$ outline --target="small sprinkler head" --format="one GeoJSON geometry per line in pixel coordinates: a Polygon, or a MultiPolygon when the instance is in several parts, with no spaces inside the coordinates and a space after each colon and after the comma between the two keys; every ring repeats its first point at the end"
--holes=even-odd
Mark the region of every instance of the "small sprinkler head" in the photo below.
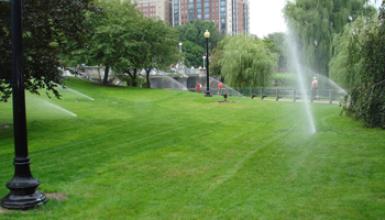
{"type": "Polygon", "coordinates": [[[228,97],[227,93],[226,92],[223,96],[224,98],[225,103],[226,102],[228,97]]]}

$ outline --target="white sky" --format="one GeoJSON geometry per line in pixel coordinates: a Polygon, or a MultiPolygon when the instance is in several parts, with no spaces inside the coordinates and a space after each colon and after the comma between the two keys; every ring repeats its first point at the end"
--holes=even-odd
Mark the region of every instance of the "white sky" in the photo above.
{"type": "MultiPolygon", "coordinates": [[[[266,36],[270,33],[279,32],[286,32],[286,25],[282,10],[286,4],[286,0],[249,0],[250,4],[250,32],[258,36],[258,37],[262,37],[266,36]]],[[[381,4],[381,0],[370,0],[371,2],[375,2],[378,6],[381,4]]]]}
{"type": "Polygon", "coordinates": [[[286,3],[286,0],[249,0],[250,4],[250,32],[260,37],[264,37],[270,33],[279,32],[286,32],[286,25],[282,11],[286,3]]]}

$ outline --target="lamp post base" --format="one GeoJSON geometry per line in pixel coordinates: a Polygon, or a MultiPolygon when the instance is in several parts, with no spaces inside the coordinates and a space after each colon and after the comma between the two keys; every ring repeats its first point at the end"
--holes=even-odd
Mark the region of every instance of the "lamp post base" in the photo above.
{"type": "Polygon", "coordinates": [[[209,93],[211,92],[205,92],[205,97],[211,97],[213,96],[209,93]]]}
{"type": "Polygon", "coordinates": [[[44,204],[47,200],[44,194],[38,191],[37,191],[32,194],[26,195],[17,195],[13,193],[8,194],[1,202],[1,206],[4,208],[8,209],[25,210],[35,208],[44,204]]]}
{"type": "Polygon", "coordinates": [[[47,200],[46,196],[42,193],[36,190],[36,189],[39,184],[37,180],[32,178],[33,177],[25,178],[15,177],[6,185],[10,189],[10,193],[1,200],[1,207],[8,209],[25,210],[35,208],[44,204],[47,200]]]}

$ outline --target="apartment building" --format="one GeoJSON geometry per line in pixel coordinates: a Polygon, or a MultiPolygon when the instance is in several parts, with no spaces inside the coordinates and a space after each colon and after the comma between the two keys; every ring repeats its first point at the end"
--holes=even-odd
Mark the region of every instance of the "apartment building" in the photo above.
{"type": "Polygon", "coordinates": [[[232,34],[249,33],[249,4],[248,0],[171,0],[171,8],[170,23],[174,26],[185,24],[193,20],[209,20],[214,22],[220,32],[232,35],[232,34]]]}

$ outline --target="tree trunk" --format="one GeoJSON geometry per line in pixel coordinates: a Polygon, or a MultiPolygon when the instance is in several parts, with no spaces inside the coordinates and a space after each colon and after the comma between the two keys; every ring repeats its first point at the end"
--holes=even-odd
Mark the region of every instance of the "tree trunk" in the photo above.
{"type": "Polygon", "coordinates": [[[133,75],[132,78],[132,85],[133,87],[137,87],[137,69],[134,69],[133,75]]]}
{"type": "Polygon", "coordinates": [[[146,71],[146,84],[147,88],[151,88],[150,76],[151,68],[147,68],[146,71]]]}
{"type": "Polygon", "coordinates": [[[100,65],[97,65],[97,69],[99,78],[99,82],[102,82],[102,77],[100,69],[101,68],[100,65]]]}
{"type": "Polygon", "coordinates": [[[103,85],[107,85],[108,84],[108,80],[109,74],[110,66],[107,65],[105,68],[104,78],[103,81],[103,85]]]}

